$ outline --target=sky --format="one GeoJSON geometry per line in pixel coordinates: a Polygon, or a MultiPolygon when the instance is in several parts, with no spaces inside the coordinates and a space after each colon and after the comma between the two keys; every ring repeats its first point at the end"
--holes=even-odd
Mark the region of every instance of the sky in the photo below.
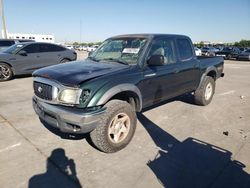
{"type": "MultiPolygon", "coordinates": [[[[93,42],[102,41],[107,38],[115,35],[137,33],[159,33],[182,34],[189,35],[194,42],[201,41],[228,42],[238,41],[242,39],[246,39],[250,40],[250,0],[123,0],[63,0],[4,0],[4,7],[7,30],[11,33],[25,33],[48,34],[53,34],[57,42],[93,42]]],[[[2,22],[0,25],[2,31],[2,22]]]]}

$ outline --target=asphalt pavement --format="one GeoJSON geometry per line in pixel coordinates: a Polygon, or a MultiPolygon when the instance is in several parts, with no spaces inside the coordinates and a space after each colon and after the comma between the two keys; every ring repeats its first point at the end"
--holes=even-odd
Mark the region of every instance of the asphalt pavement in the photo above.
{"type": "MultiPolygon", "coordinates": [[[[47,187],[116,187],[172,187],[250,187],[250,62],[226,61],[225,66],[225,77],[220,79],[216,83],[216,92],[211,104],[204,107],[194,105],[190,95],[181,96],[138,114],[137,128],[134,137],[131,142],[125,149],[113,154],[106,154],[97,150],[89,144],[88,136],[74,137],[58,134],[54,134],[43,125],[33,110],[31,100],[33,93],[31,76],[19,77],[7,82],[0,83],[0,182],[0,188],[47,187]]],[[[87,55],[80,53],[80,59],[87,55]]]]}

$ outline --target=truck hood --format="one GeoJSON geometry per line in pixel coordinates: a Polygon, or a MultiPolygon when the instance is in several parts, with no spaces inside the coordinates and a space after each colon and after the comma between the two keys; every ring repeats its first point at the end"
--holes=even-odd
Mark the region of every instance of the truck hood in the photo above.
{"type": "Polygon", "coordinates": [[[88,60],[80,61],[68,62],[68,63],[51,66],[37,70],[33,74],[34,77],[42,77],[50,79],[55,80],[64,85],[72,86],[76,86],[80,84],[85,81],[101,76],[106,74],[115,72],[120,70],[129,68],[129,66],[113,62],[104,62],[106,63],[100,62],[96,62],[86,59],[88,60]]]}

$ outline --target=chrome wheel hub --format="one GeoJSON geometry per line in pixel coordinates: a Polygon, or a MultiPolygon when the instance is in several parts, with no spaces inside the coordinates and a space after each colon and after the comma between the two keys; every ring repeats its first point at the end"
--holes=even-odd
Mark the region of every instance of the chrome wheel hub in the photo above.
{"type": "Polygon", "coordinates": [[[7,79],[9,78],[11,74],[10,70],[7,66],[3,65],[0,65],[0,79],[4,79],[2,80],[7,79]]]}

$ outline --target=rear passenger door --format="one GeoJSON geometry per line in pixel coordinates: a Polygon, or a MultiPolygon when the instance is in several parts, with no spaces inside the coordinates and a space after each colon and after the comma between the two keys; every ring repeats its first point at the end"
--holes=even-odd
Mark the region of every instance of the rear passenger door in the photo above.
{"type": "Polygon", "coordinates": [[[41,62],[41,66],[44,67],[57,64],[58,62],[59,64],[59,58],[58,53],[54,51],[53,44],[41,43],[39,45],[40,56],[41,62]]]}
{"type": "Polygon", "coordinates": [[[187,38],[179,38],[177,39],[176,40],[176,45],[178,53],[178,58],[177,62],[179,65],[179,72],[178,74],[180,82],[179,83],[180,94],[192,91],[196,89],[200,81],[201,76],[200,65],[199,61],[195,55],[195,53],[193,49],[191,41],[187,38]]]}

